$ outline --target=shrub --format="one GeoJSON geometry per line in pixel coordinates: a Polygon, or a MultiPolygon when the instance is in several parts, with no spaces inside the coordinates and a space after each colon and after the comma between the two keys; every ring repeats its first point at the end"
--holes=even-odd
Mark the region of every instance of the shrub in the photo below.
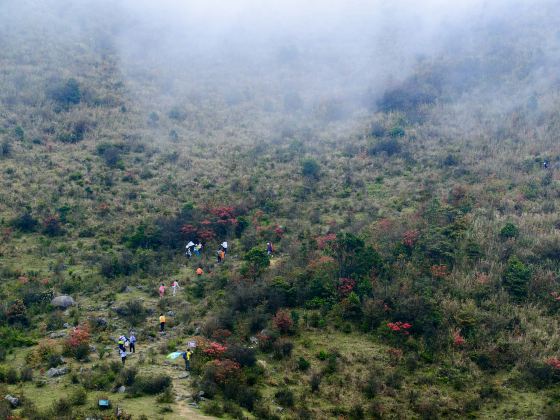
{"type": "Polygon", "coordinates": [[[9,367],[5,374],[5,382],[9,384],[14,384],[18,383],[19,379],[19,376],[17,370],[13,367],[9,367]]]}
{"type": "Polygon", "coordinates": [[[207,364],[206,369],[204,373],[204,379],[215,383],[221,386],[227,382],[234,381],[240,372],[241,367],[237,362],[227,359],[223,360],[213,360],[207,364]]]}
{"type": "Polygon", "coordinates": [[[376,155],[381,153],[385,153],[389,156],[392,156],[401,153],[402,147],[400,143],[394,137],[389,139],[384,139],[378,141],[369,148],[369,155],[376,155]]]}
{"type": "Polygon", "coordinates": [[[47,94],[49,98],[66,107],[80,103],[82,97],[82,93],[78,81],[72,78],[60,83],[49,90],[47,94]]]}
{"type": "Polygon", "coordinates": [[[250,367],[255,365],[256,361],[255,351],[254,349],[233,345],[228,348],[225,354],[226,358],[233,360],[243,367],[250,367]]]}
{"type": "Polygon", "coordinates": [[[223,410],[219,403],[216,401],[210,401],[203,405],[203,411],[207,414],[214,417],[221,417],[223,414],[223,410]]]}
{"type": "Polygon", "coordinates": [[[86,359],[89,354],[90,350],[89,343],[90,345],[90,335],[89,330],[87,326],[80,326],[75,328],[70,334],[65,343],[65,354],[75,357],[78,360],[82,360],[86,359]]]}
{"type": "Polygon", "coordinates": [[[9,157],[12,153],[12,147],[10,143],[6,140],[1,143],[0,144],[0,157],[9,157]]]}
{"type": "Polygon", "coordinates": [[[117,314],[122,317],[126,319],[132,326],[136,326],[142,324],[145,320],[147,316],[147,311],[144,307],[142,301],[138,300],[132,300],[127,302],[121,307],[117,309],[117,314]]]}
{"type": "Polygon", "coordinates": [[[43,233],[49,236],[60,236],[63,232],[63,230],[61,224],[59,220],[56,216],[50,216],[46,218],[45,218],[43,222],[43,233]]]}
{"type": "Polygon", "coordinates": [[[316,373],[315,373],[311,375],[310,380],[310,384],[311,392],[313,392],[314,393],[319,391],[322,378],[320,374],[316,373]]]}
{"type": "Polygon", "coordinates": [[[367,398],[372,399],[376,397],[383,389],[384,385],[382,378],[382,372],[378,370],[374,370],[376,371],[371,372],[363,385],[362,390],[364,394],[367,398]]]}
{"type": "Polygon", "coordinates": [[[512,223],[508,223],[501,229],[500,233],[500,237],[504,238],[502,239],[517,238],[519,235],[519,229],[512,223]]]}
{"type": "Polygon", "coordinates": [[[157,396],[156,401],[159,403],[170,403],[174,402],[174,396],[172,391],[172,387],[167,387],[162,393],[157,396]]]}
{"type": "Polygon", "coordinates": [[[33,369],[30,367],[25,367],[21,369],[20,374],[20,378],[22,382],[32,382],[33,380],[33,369]]]}
{"type": "Polygon", "coordinates": [[[275,358],[279,359],[290,358],[293,348],[293,343],[285,339],[280,339],[275,341],[273,345],[273,351],[275,358]]]}
{"type": "Polygon", "coordinates": [[[285,334],[289,333],[292,329],[293,325],[293,321],[290,315],[287,311],[282,310],[278,310],[276,314],[273,318],[273,323],[276,328],[281,334],[285,334]]]}
{"type": "Polygon", "coordinates": [[[305,357],[300,356],[297,362],[297,366],[298,370],[306,372],[310,367],[310,362],[304,358],[305,357]]]}
{"type": "Polygon", "coordinates": [[[502,281],[504,286],[514,299],[520,300],[528,296],[528,286],[532,273],[531,268],[527,266],[516,257],[515,256],[510,258],[502,277],[502,281]]]}
{"type": "Polygon", "coordinates": [[[266,251],[260,248],[255,247],[245,254],[243,258],[245,262],[241,272],[245,275],[254,279],[258,278],[262,273],[270,264],[270,259],[266,251]]]}
{"type": "Polygon", "coordinates": [[[312,179],[318,179],[320,174],[320,167],[318,163],[313,159],[308,159],[302,160],[302,168],[301,170],[304,177],[312,179]]]}
{"type": "Polygon", "coordinates": [[[275,393],[275,398],[279,405],[280,405],[284,407],[293,407],[294,403],[294,395],[292,391],[287,388],[282,388],[275,393]]]}
{"type": "Polygon", "coordinates": [[[141,376],[137,377],[133,385],[129,389],[131,394],[136,395],[146,394],[151,395],[155,395],[163,392],[167,388],[171,386],[171,378],[166,375],[157,375],[155,376],[141,376]]]}
{"type": "Polygon", "coordinates": [[[118,386],[124,385],[125,386],[130,386],[134,384],[136,377],[137,373],[137,369],[134,367],[130,367],[132,368],[128,368],[122,369],[119,373],[119,375],[116,380],[115,385],[118,386]]]}
{"type": "Polygon", "coordinates": [[[58,417],[66,416],[70,416],[72,412],[72,406],[71,401],[67,398],[61,398],[53,403],[52,407],[52,411],[55,416],[58,417]]]}
{"type": "Polygon", "coordinates": [[[71,404],[76,406],[83,405],[87,402],[87,397],[88,397],[87,393],[85,389],[81,387],[77,387],[72,393],[69,398],[71,404]]]}
{"type": "Polygon", "coordinates": [[[38,221],[32,217],[30,211],[26,211],[11,221],[11,225],[15,228],[23,232],[33,232],[38,224],[38,221]]]}
{"type": "Polygon", "coordinates": [[[18,324],[24,326],[28,325],[29,321],[27,317],[27,309],[25,305],[21,299],[17,299],[8,309],[6,312],[6,319],[10,325],[18,324]]]}

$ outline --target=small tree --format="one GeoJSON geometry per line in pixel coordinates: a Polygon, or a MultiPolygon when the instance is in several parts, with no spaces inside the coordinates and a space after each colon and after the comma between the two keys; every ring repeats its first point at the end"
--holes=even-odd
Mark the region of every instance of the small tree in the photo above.
{"type": "Polygon", "coordinates": [[[78,81],[72,78],[64,82],[53,88],[48,92],[48,96],[53,100],[66,107],[77,104],[81,101],[82,95],[80,87],[78,81]]]}
{"type": "Polygon", "coordinates": [[[501,229],[500,233],[500,237],[504,239],[517,238],[519,235],[519,229],[512,223],[508,223],[501,229]]]}
{"type": "Polygon", "coordinates": [[[307,178],[314,179],[318,179],[319,177],[320,171],[320,167],[316,160],[309,158],[302,161],[302,174],[307,178]]]}
{"type": "Polygon", "coordinates": [[[270,264],[270,260],[266,250],[255,247],[248,251],[243,258],[245,262],[244,266],[242,268],[242,274],[252,278],[257,279],[262,273],[270,264]]]}
{"type": "Polygon", "coordinates": [[[503,274],[503,285],[516,300],[520,300],[528,296],[528,284],[531,277],[532,271],[530,267],[528,267],[515,256],[508,261],[508,264],[503,274]]]}
{"type": "Polygon", "coordinates": [[[74,329],[70,334],[65,343],[65,353],[74,357],[78,360],[82,360],[86,358],[90,351],[89,343],[90,341],[90,336],[89,329],[85,326],[79,326],[74,329]]]}
{"type": "Polygon", "coordinates": [[[282,334],[286,334],[290,332],[294,324],[292,319],[290,315],[287,311],[282,310],[278,310],[276,314],[273,319],[273,323],[277,330],[282,334]]]}

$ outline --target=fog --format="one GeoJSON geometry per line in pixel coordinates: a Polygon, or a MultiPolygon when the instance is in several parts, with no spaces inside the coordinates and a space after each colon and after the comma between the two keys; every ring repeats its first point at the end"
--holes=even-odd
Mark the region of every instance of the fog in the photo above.
{"type": "MultiPolygon", "coordinates": [[[[556,63],[558,38],[535,35],[525,27],[526,19],[548,19],[548,25],[558,20],[559,2],[554,0],[422,0],[310,0],[303,2],[292,0],[165,0],[161,1],[135,0],[89,0],[78,2],[63,0],[4,0],[0,5],[0,45],[11,51],[24,63],[30,55],[41,61],[51,59],[53,65],[58,62],[68,76],[84,74],[82,53],[90,49],[102,57],[113,57],[133,99],[152,104],[164,98],[169,104],[195,98],[234,107],[249,101],[266,110],[312,110],[331,100],[335,100],[345,116],[372,111],[377,99],[389,88],[397,85],[413,75],[421,64],[443,62],[451,57],[474,55],[487,49],[488,57],[500,56],[495,44],[485,42],[488,36],[497,33],[505,40],[518,40],[525,50],[538,49],[540,65],[527,69],[536,86],[546,89],[551,81],[542,75],[556,63]]],[[[455,76],[463,80],[468,69],[455,76]]]]}

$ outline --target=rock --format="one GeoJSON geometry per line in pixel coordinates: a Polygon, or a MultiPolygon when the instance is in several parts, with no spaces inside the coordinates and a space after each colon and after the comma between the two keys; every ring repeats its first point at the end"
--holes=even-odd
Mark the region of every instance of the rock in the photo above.
{"type": "Polygon", "coordinates": [[[259,341],[255,336],[251,336],[250,339],[250,341],[251,343],[256,345],[256,343],[257,345],[259,341]]]}
{"type": "Polygon", "coordinates": [[[63,326],[65,328],[69,328],[72,326],[68,323],[64,323],[63,326]]]}
{"type": "Polygon", "coordinates": [[[67,334],[66,333],[61,331],[62,332],[53,332],[49,334],[49,338],[54,339],[59,338],[63,338],[67,336],[67,334]]]}
{"type": "Polygon", "coordinates": [[[75,301],[74,300],[71,296],[66,295],[63,295],[52,298],[51,305],[59,308],[66,309],[71,306],[75,305],[75,301]]]}
{"type": "Polygon", "coordinates": [[[167,316],[174,317],[175,315],[176,314],[172,311],[168,311],[167,314],[167,316]]]}
{"type": "Polygon", "coordinates": [[[189,373],[183,373],[179,375],[178,378],[179,379],[185,379],[189,377],[190,376],[189,373]]]}
{"type": "Polygon", "coordinates": [[[192,402],[190,403],[189,404],[189,405],[195,408],[199,408],[198,404],[196,402],[192,402]]]}
{"type": "Polygon", "coordinates": [[[194,333],[194,335],[199,335],[200,333],[200,327],[196,327],[194,333]]]}
{"type": "Polygon", "coordinates": [[[124,290],[123,289],[123,293],[130,293],[134,290],[129,286],[126,286],[124,290]]]}
{"type": "Polygon", "coordinates": [[[8,394],[8,395],[5,396],[5,400],[6,400],[10,403],[13,408],[15,408],[19,406],[19,398],[12,396],[8,394]]]}
{"type": "Polygon", "coordinates": [[[64,366],[65,367],[57,368],[52,368],[47,371],[46,375],[50,378],[61,376],[67,374],[69,370],[68,367],[64,366]]]}
{"type": "Polygon", "coordinates": [[[123,385],[124,386],[120,386],[117,390],[118,393],[124,393],[126,391],[126,387],[123,385]]]}
{"type": "Polygon", "coordinates": [[[90,352],[92,353],[96,353],[97,351],[96,346],[94,345],[90,345],[89,348],[90,348],[90,352]]]}
{"type": "Polygon", "coordinates": [[[205,393],[204,391],[199,391],[197,395],[199,399],[200,398],[202,397],[206,394],[205,393]]]}
{"type": "Polygon", "coordinates": [[[277,406],[276,409],[277,412],[282,412],[284,410],[283,407],[279,406],[277,406]]]}

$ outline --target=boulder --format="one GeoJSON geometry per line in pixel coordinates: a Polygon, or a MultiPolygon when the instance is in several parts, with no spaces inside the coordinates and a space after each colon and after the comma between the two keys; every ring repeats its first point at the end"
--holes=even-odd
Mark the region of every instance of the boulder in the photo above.
{"type": "Polygon", "coordinates": [[[61,376],[67,374],[69,370],[68,367],[64,366],[65,367],[55,368],[51,368],[46,372],[47,377],[51,378],[61,376]]]}
{"type": "Polygon", "coordinates": [[[59,308],[65,309],[76,304],[75,303],[74,299],[70,296],[66,295],[62,295],[56,297],[52,299],[51,304],[51,305],[56,307],[59,308]]]}
{"type": "Polygon", "coordinates": [[[123,385],[124,386],[120,386],[117,390],[118,393],[124,393],[126,391],[126,387],[123,385]]]}
{"type": "Polygon", "coordinates": [[[167,314],[167,316],[172,317],[176,316],[174,315],[176,314],[172,311],[168,311],[167,314]]]}
{"type": "Polygon", "coordinates": [[[61,331],[62,332],[53,332],[49,334],[49,338],[54,339],[59,338],[63,338],[67,336],[67,334],[66,333],[61,331]]]}
{"type": "Polygon", "coordinates": [[[9,402],[13,408],[14,408],[18,407],[20,402],[18,398],[8,394],[8,395],[5,396],[5,400],[9,402]]]}

